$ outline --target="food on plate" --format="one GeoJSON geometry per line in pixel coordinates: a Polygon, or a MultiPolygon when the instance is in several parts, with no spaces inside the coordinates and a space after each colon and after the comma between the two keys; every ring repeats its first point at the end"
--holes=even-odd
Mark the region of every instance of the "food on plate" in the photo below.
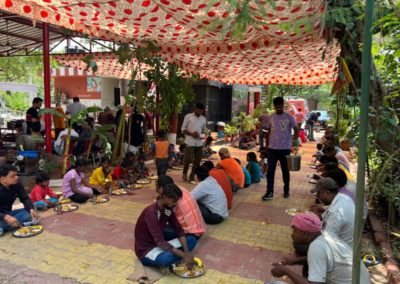
{"type": "Polygon", "coordinates": [[[151,182],[147,179],[139,179],[141,180],[137,180],[136,183],[139,184],[148,184],[151,182]]]}
{"type": "Polygon", "coordinates": [[[308,213],[308,211],[295,208],[289,208],[291,209],[286,209],[285,212],[290,215],[293,216],[300,214],[308,213]]]}

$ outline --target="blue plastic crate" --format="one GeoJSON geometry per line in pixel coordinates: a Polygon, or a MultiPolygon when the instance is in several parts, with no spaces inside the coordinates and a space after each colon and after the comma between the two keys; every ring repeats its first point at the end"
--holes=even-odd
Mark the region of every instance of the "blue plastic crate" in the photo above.
{"type": "Polygon", "coordinates": [[[29,151],[17,151],[17,156],[22,155],[23,157],[30,158],[38,158],[39,154],[39,151],[33,150],[29,151]]]}

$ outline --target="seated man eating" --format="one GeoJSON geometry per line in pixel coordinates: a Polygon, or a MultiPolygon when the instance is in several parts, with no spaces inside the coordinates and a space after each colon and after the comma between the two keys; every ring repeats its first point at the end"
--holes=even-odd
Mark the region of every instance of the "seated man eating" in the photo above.
{"type": "Polygon", "coordinates": [[[179,199],[182,198],[182,191],[174,184],[167,184],[163,189],[162,193],[155,203],[149,206],[143,210],[136,223],[135,232],[135,251],[136,255],[145,266],[153,266],[166,267],[183,259],[188,269],[193,268],[194,260],[191,250],[196,246],[196,238],[193,236],[186,236],[174,213],[173,209],[176,205],[179,199]],[[167,224],[167,222],[179,237],[169,241],[165,240],[163,234],[167,224]]]}
{"type": "MultiPolygon", "coordinates": [[[[335,284],[352,284],[352,248],[334,235],[327,231],[321,231],[322,227],[322,223],[318,216],[313,213],[298,214],[293,218],[292,225],[292,237],[293,241],[309,246],[307,256],[303,257],[285,257],[278,263],[273,263],[274,267],[271,272],[274,277],[280,277],[287,275],[293,283],[301,284],[305,283],[310,284],[324,283],[335,284]],[[301,265],[308,266],[307,269],[303,269],[303,277],[287,267],[291,265],[301,265]]],[[[360,260],[360,283],[366,284],[370,284],[370,277],[363,263],[360,260]]]]}
{"type": "Polygon", "coordinates": [[[30,199],[26,193],[24,187],[18,182],[17,169],[13,166],[6,164],[0,167],[0,236],[6,231],[10,231],[22,226],[29,226],[38,223],[39,218],[39,214],[35,211],[34,206],[30,199]],[[17,197],[25,207],[22,209],[12,210],[12,206],[17,197]]]}

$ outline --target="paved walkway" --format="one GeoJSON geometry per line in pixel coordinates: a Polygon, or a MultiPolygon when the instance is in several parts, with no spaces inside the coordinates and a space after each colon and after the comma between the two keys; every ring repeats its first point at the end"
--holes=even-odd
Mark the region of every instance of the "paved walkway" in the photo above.
{"type": "MultiPolygon", "coordinates": [[[[0,238],[0,283],[133,283],[125,279],[134,271],[135,262],[133,230],[138,216],[147,205],[153,202],[156,195],[153,183],[139,190],[132,196],[113,196],[108,203],[94,205],[90,203],[81,205],[78,211],[56,216],[53,211],[48,211],[43,214],[43,223],[45,231],[37,237],[26,239],[17,239],[8,234],[0,238]]],[[[313,171],[307,166],[311,159],[311,153],[315,151],[315,144],[305,144],[301,172],[291,172],[291,196],[287,199],[283,199],[283,186],[279,167],[277,171],[274,200],[262,202],[260,198],[265,191],[266,185],[265,178],[261,183],[239,191],[234,197],[234,205],[227,220],[219,225],[207,226],[208,231],[194,251],[194,254],[202,259],[208,270],[204,276],[188,281],[169,274],[156,283],[261,283],[273,279],[270,273],[271,263],[277,261],[284,255],[293,252],[290,234],[291,217],[285,213],[285,209],[292,208],[306,209],[314,200],[308,191],[313,187],[305,176],[313,171]]],[[[181,171],[168,171],[177,183],[191,189],[193,185],[181,183],[181,171]]],[[[231,152],[245,164],[246,151],[235,149],[231,152]]]]}

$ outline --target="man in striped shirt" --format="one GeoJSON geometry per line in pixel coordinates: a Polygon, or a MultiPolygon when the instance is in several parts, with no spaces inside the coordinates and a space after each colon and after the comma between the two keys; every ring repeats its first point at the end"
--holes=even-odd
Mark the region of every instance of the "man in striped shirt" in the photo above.
{"type": "MultiPolygon", "coordinates": [[[[201,237],[206,231],[202,216],[199,208],[196,201],[190,193],[189,191],[182,187],[180,187],[182,194],[182,198],[178,200],[177,204],[174,211],[176,217],[186,235],[194,235],[197,239],[201,237]]],[[[156,185],[157,187],[157,191],[161,196],[164,187],[168,184],[174,184],[173,179],[169,176],[163,175],[158,178],[156,185]]],[[[171,239],[176,237],[176,233],[167,226],[166,230],[164,231],[164,235],[166,239],[171,239]]]]}

